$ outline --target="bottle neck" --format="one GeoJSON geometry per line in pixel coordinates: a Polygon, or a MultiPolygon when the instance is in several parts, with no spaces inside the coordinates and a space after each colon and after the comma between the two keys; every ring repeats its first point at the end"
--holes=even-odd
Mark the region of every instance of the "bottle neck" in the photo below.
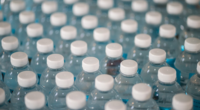
{"type": "Polygon", "coordinates": [[[20,67],[13,66],[13,68],[17,69],[21,69],[29,67],[28,66],[28,64],[25,65],[20,67]]]}
{"type": "Polygon", "coordinates": [[[159,80],[158,80],[161,85],[166,85],[167,86],[174,85],[176,81],[165,83],[167,82],[163,82],[159,80]]]}

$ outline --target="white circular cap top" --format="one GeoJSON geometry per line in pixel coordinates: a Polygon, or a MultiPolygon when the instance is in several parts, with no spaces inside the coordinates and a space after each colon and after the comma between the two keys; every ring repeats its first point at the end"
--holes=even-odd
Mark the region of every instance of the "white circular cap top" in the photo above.
{"type": "Polygon", "coordinates": [[[200,60],[197,65],[197,71],[199,75],[200,73],[200,60]]]}
{"type": "Polygon", "coordinates": [[[175,81],[176,79],[176,70],[170,67],[161,67],[158,71],[158,77],[159,81],[166,83],[171,83],[175,81]]]}
{"type": "Polygon", "coordinates": [[[153,0],[154,3],[159,4],[165,4],[169,1],[167,0],[153,0]]]}
{"type": "Polygon", "coordinates": [[[143,12],[147,11],[148,7],[148,4],[146,0],[135,0],[133,1],[132,2],[132,10],[136,12],[143,12]]]}
{"type": "Polygon", "coordinates": [[[4,12],[0,11],[0,21],[4,20],[3,19],[3,13],[4,12]]]}
{"type": "Polygon", "coordinates": [[[101,9],[107,10],[108,9],[112,8],[114,4],[114,0],[98,0],[97,3],[98,7],[101,9]]]}
{"type": "Polygon", "coordinates": [[[47,66],[52,69],[58,69],[62,67],[63,67],[64,63],[64,57],[62,55],[58,54],[52,54],[48,56],[47,59],[47,66]]]}
{"type": "Polygon", "coordinates": [[[172,38],[175,37],[176,33],[176,27],[174,25],[168,24],[165,24],[161,25],[159,29],[159,33],[160,37],[168,38],[172,38]]]}
{"type": "Polygon", "coordinates": [[[35,23],[31,23],[33,24],[29,24],[26,28],[27,34],[29,37],[39,37],[43,35],[43,26],[41,24],[35,23]]]}
{"type": "Polygon", "coordinates": [[[52,14],[52,13],[57,11],[58,6],[56,1],[46,1],[42,3],[42,12],[45,14],[52,14]]]}
{"type": "Polygon", "coordinates": [[[17,49],[19,45],[19,42],[17,38],[13,36],[6,36],[8,37],[4,37],[1,41],[1,43],[3,50],[10,51],[17,49]]]}
{"type": "Polygon", "coordinates": [[[73,9],[73,14],[76,16],[83,16],[89,13],[89,5],[88,4],[79,2],[79,3],[74,4],[73,8],[72,11],[73,9]]]}
{"type": "Polygon", "coordinates": [[[74,76],[71,72],[65,71],[63,72],[59,72],[56,76],[55,81],[57,86],[61,88],[70,88],[74,83],[74,76]]]}
{"type": "Polygon", "coordinates": [[[12,0],[10,3],[10,10],[13,12],[19,12],[23,10],[23,8],[24,10],[26,5],[25,2],[22,0],[12,0]]]}
{"type": "Polygon", "coordinates": [[[82,67],[84,71],[89,72],[94,72],[98,70],[99,70],[99,60],[97,58],[93,57],[87,57],[83,59],[82,62],[82,67]]]}
{"type": "Polygon", "coordinates": [[[11,33],[11,27],[10,23],[4,22],[0,22],[0,34],[1,36],[6,35],[11,33]]]}
{"type": "Polygon", "coordinates": [[[110,38],[110,30],[106,28],[96,28],[93,32],[93,36],[95,41],[102,42],[108,41],[110,38]]]}
{"type": "Polygon", "coordinates": [[[85,55],[87,51],[87,43],[84,41],[78,40],[76,41],[75,41],[71,43],[71,48],[70,46],[71,50],[71,53],[75,55],[80,56],[85,55]]]}
{"type": "Polygon", "coordinates": [[[45,96],[42,92],[36,91],[32,91],[34,92],[28,92],[30,93],[26,94],[25,99],[25,104],[28,109],[40,109],[44,107],[45,105],[45,96]]]}
{"type": "Polygon", "coordinates": [[[166,56],[166,52],[162,49],[155,48],[155,49],[150,50],[149,55],[149,61],[153,63],[158,64],[165,62],[166,56]]]}
{"type": "Polygon", "coordinates": [[[188,38],[186,39],[184,44],[185,50],[186,50],[190,52],[199,52],[200,50],[200,39],[196,38],[195,38],[191,37],[193,38],[188,38]]]}
{"type": "Polygon", "coordinates": [[[28,88],[26,87],[31,87],[36,84],[36,82],[37,78],[35,77],[37,77],[35,73],[31,71],[22,71],[24,72],[20,72],[17,77],[18,83],[21,87],[28,88]]]}
{"type": "Polygon", "coordinates": [[[185,93],[182,93],[174,95],[173,100],[172,98],[172,103],[173,109],[178,110],[191,110],[193,106],[193,100],[191,96],[189,95],[183,94],[185,93]]]}
{"type": "Polygon", "coordinates": [[[146,13],[145,19],[147,24],[156,25],[157,25],[161,24],[162,20],[162,14],[159,12],[153,11],[149,11],[151,12],[146,13]]]}
{"type": "Polygon", "coordinates": [[[120,65],[120,69],[121,73],[128,76],[129,75],[133,75],[137,73],[138,67],[138,63],[136,61],[132,60],[125,60],[121,62],[120,65]]]}
{"type": "Polygon", "coordinates": [[[68,40],[75,39],[77,35],[77,31],[76,27],[72,26],[65,26],[61,28],[60,33],[62,39],[64,40],[68,40]]]}
{"type": "Polygon", "coordinates": [[[152,88],[150,87],[145,83],[137,83],[139,84],[135,84],[132,89],[132,95],[135,100],[140,101],[145,101],[150,99],[151,98],[152,88]]]}
{"type": "Polygon", "coordinates": [[[200,0],[185,0],[187,4],[194,5],[198,4],[200,0]]]}
{"type": "Polygon", "coordinates": [[[19,20],[21,24],[27,24],[31,23],[35,21],[35,13],[31,11],[24,11],[20,13],[19,16],[19,20]]]}
{"type": "Polygon", "coordinates": [[[100,91],[109,91],[113,88],[114,84],[114,80],[112,76],[105,74],[104,74],[97,76],[95,79],[95,88],[99,90],[100,91]]]}
{"type": "Polygon", "coordinates": [[[71,5],[79,1],[80,0],[63,0],[65,4],[71,5]]]}
{"type": "Polygon", "coordinates": [[[120,44],[116,43],[111,43],[107,45],[106,48],[106,55],[109,57],[113,58],[117,58],[121,56],[123,51],[122,46],[120,44]]]}
{"type": "Polygon", "coordinates": [[[119,8],[113,8],[109,10],[108,15],[109,19],[115,21],[122,21],[125,17],[125,11],[123,9],[119,8]]]}
{"type": "Polygon", "coordinates": [[[33,2],[38,4],[43,2],[44,1],[46,0],[33,0],[33,2]]]}
{"type": "Polygon", "coordinates": [[[125,20],[121,22],[121,30],[126,33],[135,33],[136,32],[138,28],[138,24],[137,21],[129,19],[127,20],[125,20]]]}
{"type": "Polygon", "coordinates": [[[12,65],[16,67],[22,67],[28,64],[28,55],[26,53],[22,52],[16,52],[12,54],[10,58],[11,62],[12,65]]]}
{"type": "Polygon", "coordinates": [[[105,110],[126,110],[126,106],[122,101],[118,100],[114,100],[107,102],[105,105],[105,110]]]}
{"type": "Polygon", "coordinates": [[[0,104],[4,103],[5,99],[6,95],[5,97],[5,93],[4,89],[0,88],[0,104]]]}
{"type": "Polygon", "coordinates": [[[43,53],[48,53],[53,51],[54,45],[52,40],[48,38],[44,38],[37,41],[37,48],[38,52],[43,53]]]}
{"type": "Polygon", "coordinates": [[[68,93],[66,97],[66,103],[68,108],[73,109],[81,109],[85,107],[86,103],[86,97],[85,93],[84,93],[80,91],[74,91],[69,93],[68,93]]]}
{"type": "Polygon", "coordinates": [[[187,26],[191,28],[198,29],[200,28],[200,16],[194,15],[192,15],[188,17],[187,20],[187,26]]]}
{"type": "Polygon", "coordinates": [[[84,16],[81,20],[82,27],[85,29],[93,29],[97,27],[98,25],[98,18],[96,16],[88,15],[86,16],[84,16]]]}
{"type": "Polygon", "coordinates": [[[134,42],[137,47],[143,48],[147,48],[151,46],[151,36],[147,34],[139,34],[135,36],[134,42]]]}
{"type": "Polygon", "coordinates": [[[182,13],[183,9],[183,5],[181,3],[177,2],[169,2],[167,5],[167,13],[173,15],[178,15],[182,13]]]}
{"type": "Polygon", "coordinates": [[[52,14],[50,18],[51,25],[56,26],[61,26],[65,25],[67,21],[67,17],[65,13],[59,12],[55,12],[57,13],[52,14]]]}

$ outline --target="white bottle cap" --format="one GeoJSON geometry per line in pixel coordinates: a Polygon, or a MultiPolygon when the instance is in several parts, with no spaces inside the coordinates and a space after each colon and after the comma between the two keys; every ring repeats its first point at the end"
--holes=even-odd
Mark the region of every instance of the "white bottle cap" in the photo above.
{"type": "Polygon", "coordinates": [[[126,106],[122,101],[118,100],[112,100],[108,102],[105,104],[105,110],[126,110],[126,106]]]}
{"type": "Polygon", "coordinates": [[[77,0],[63,0],[65,4],[71,5],[79,1],[77,0]]]}
{"type": "Polygon", "coordinates": [[[136,12],[143,12],[147,11],[148,7],[148,4],[146,0],[134,0],[136,1],[132,1],[132,10],[136,12]]]}
{"type": "Polygon", "coordinates": [[[109,40],[110,38],[110,30],[106,28],[96,28],[93,33],[94,40],[100,42],[104,42],[109,40]]]}
{"type": "Polygon", "coordinates": [[[155,63],[155,64],[159,64],[165,62],[166,56],[166,52],[162,49],[155,48],[155,49],[150,50],[149,55],[149,61],[155,63]]]}
{"type": "Polygon", "coordinates": [[[120,70],[123,74],[127,75],[127,76],[136,74],[138,69],[138,63],[136,61],[132,60],[125,60],[121,62],[120,66],[120,70]]]}
{"type": "Polygon", "coordinates": [[[94,72],[98,70],[99,70],[99,60],[97,58],[93,57],[87,57],[83,59],[82,62],[82,67],[84,71],[89,72],[94,72]]]}
{"type": "Polygon", "coordinates": [[[22,67],[28,64],[28,57],[26,53],[22,52],[16,52],[12,54],[10,58],[11,62],[12,65],[16,67],[22,67]]]}
{"type": "Polygon", "coordinates": [[[109,57],[113,58],[117,58],[121,56],[122,56],[122,54],[123,50],[121,45],[117,43],[111,43],[107,45],[106,48],[106,55],[109,57]]]}
{"type": "Polygon", "coordinates": [[[19,42],[17,38],[13,36],[6,36],[8,37],[4,37],[1,41],[2,46],[3,50],[10,51],[17,49],[19,45],[19,42]]]}
{"type": "Polygon", "coordinates": [[[44,107],[45,105],[45,96],[42,92],[36,91],[32,91],[34,92],[28,92],[30,93],[26,94],[25,99],[25,104],[28,109],[40,109],[44,107]]]}
{"type": "Polygon", "coordinates": [[[17,77],[18,83],[21,87],[28,88],[26,87],[31,87],[36,84],[36,79],[37,81],[36,77],[37,77],[35,73],[31,71],[22,71],[24,72],[20,72],[17,77]]]}
{"type": "Polygon", "coordinates": [[[62,39],[64,40],[68,40],[75,39],[77,35],[77,31],[76,27],[72,26],[65,26],[61,28],[60,33],[62,39]]]}
{"type": "Polygon", "coordinates": [[[77,56],[81,56],[86,54],[87,50],[87,43],[84,41],[80,41],[82,40],[78,41],[80,40],[76,41],[75,41],[71,43],[71,48],[70,46],[71,50],[71,53],[77,56]]]}
{"type": "Polygon", "coordinates": [[[62,67],[63,67],[64,63],[64,57],[62,55],[58,54],[52,54],[48,56],[47,59],[47,66],[52,69],[58,69],[62,67]]]}
{"type": "Polygon", "coordinates": [[[127,20],[125,20],[121,22],[121,30],[126,33],[135,33],[136,32],[138,28],[138,24],[137,21],[129,19],[127,20]]]}
{"type": "Polygon", "coordinates": [[[10,10],[13,12],[19,12],[23,10],[24,8],[25,10],[25,5],[26,5],[24,1],[22,0],[12,0],[10,3],[10,10]]]}
{"type": "Polygon", "coordinates": [[[98,25],[98,18],[96,16],[88,15],[86,16],[84,16],[81,20],[82,27],[85,29],[93,29],[97,27],[98,25]]]}
{"type": "Polygon", "coordinates": [[[197,65],[197,71],[199,75],[200,73],[200,60],[197,65]]]}
{"type": "Polygon", "coordinates": [[[167,5],[167,13],[173,15],[180,15],[182,13],[183,9],[183,5],[181,3],[177,2],[169,2],[167,5]]]}
{"type": "Polygon", "coordinates": [[[45,14],[52,14],[52,13],[57,11],[58,6],[56,1],[46,1],[42,3],[42,12],[45,14]]]}
{"type": "Polygon", "coordinates": [[[4,12],[0,11],[0,21],[4,20],[3,19],[3,13],[4,12]]]}
{"type": "Polygon", "coordinates": [[[125,19],[125,11],[123,9],[119,8],[113,8],[109,10],[108,15],[110,20],[117,21],[123,21],[121,20],[125,19]]]}
{"type": "Polygon", "coordinates": [[[73,109],[81,109],[85,107],[86,103],[86,97],[85,93],[84,93],[80,91],[74,91],[69,93],[68,93],[66,97],[66,103],[68,108],[73,109]]]}
{"type": "Polygon", "coordinates": [[[107,10],[113,7],[114,3],[114,1],[112,0],[98,0],[97,3],[98,7],[101,9],[107,10]]]}
{"type": "Polygon", "coordinates": [[[145,19],[147,24],[156,25],[157,25],[161,24],[162,20],[162,16],[160,12],[154,11],[149,11],[151,12],[146,13],[145,19]]]}
{"type": "Polygon", "coordinates": [[[164,83],[171,83],[175,81],[176,79],[176,70],[170,67],[161,67],[158,71],[158,77],[159,81],[163,82],[164,83]]]}
{"type": "Polygon", "coordinates": [[[159,4],[165,4],[169,1],[167,0],[153,0],[154,3],[159,4]]]}
{"type": "Polygon", "coordinates": [[[4,22],[0,22],[0,34],[1,36],[6,35],[11,33],[11,27],[10,23],[4,22]]]}
{"type": "Polygon", "coordinates": [[[38,4],[43,2],[44,1],[46,0],[33,0],[34,3],[38,4]]]}
{"type": "Polygon", "coordinates": [[[179,93],[181,94],[177,94],[173,97],[172,102],[173,109],[178,110],[191,110],[193,106],[193,100],[191,96],[189,95],[183,94],[185,93],[179,93]]]}
{"type": "Polygon", "coordinates": [[[190,52],[199,52],[200,50],[200,39],[196,38],[187,38],[185,41],[184,45],[185,49],[186,50],[190,52]]]}
{"type": "Polygon", "coordinates": [[[200,0],[185,0],[186,3],[191,5],[195,5],[199,3],[200,0]]]}
{"type": "Polygon", "coordinates": [[[20,13],[19,16],[19,20],[21,24],[27,24],[31,23],[35,21],[35,13],[31,11],[24,11],[20,13]]]}
{"type": "Polygon", "coordinates": [[[35,23],[31,23],[33,24],[29,24],[26,29],[27,31],[27,35],[30,37],[39,37],[43,35],[43,26],[41,24],[35,23]]]}
{"type": "Polygon", "coordinates": [[[89,13],[89,5],[88,4],[79,2],[79,3],[74,4],[73,8],[72,11],[73,9],[73,14],[76,16],[83,16],[89,13]]]}
{"type": "Polygon", "coordinates": [[[135,100],[140,101],[145,101],[150,99],[151,98],[152,88],[150,87],[145,83],[138,83],[140,84],[135,84],[132,89],[132,95],[135,100]]]}
{"type": "Polygon", "coordinates": [[[200,28],[200,16],[194,15],[192,15],[188,17],[187,20],[187,26],[191,28],[198,29],[200,28]]]}
{"type": "Polygon", "coordinates": [[[4,89],[0,88],[0,104],[4,103],[5,99],[6,95],[5,97],[5,93],[4,89]]]}
{"type": "Polygon", "coordinates": [[[114,84],[114,80],[112,76],[105,74],[104,74],[97,76],[95,79],[95,88],[99,90],[100,91],[109,91],[113,88],[114,84]]]}
{"type": "Polygon", "coordinates": [[[74,76],[71,72],[65,71],[63,72],[59,72],[56,76],[55,81],[56,79],[56,85],[61,88],[70,88],[74,83],[74,76]]]}
{"type": "Polygon", "coordinates": [[[151,36],[147,34],[139,34],[135,36],[134,42],[137,47],[143,48],[147,48],[151,46],[151,36]]]}
{"type": "Polygon", "coordinates": [[[59,12],[55,12],[57,13],[52,14],[50,18],[51,25],[56,26],[61,26],[65,25],[67,21],[67,17],[65,13],[59,12]]]}
{"type": "Polygon", "coordinates": [[[159,31],[160,37],[168,38],[172,38],[175,37],[176,33],[176,27],[174,25],[168,24],[164,24],[160,26],[159,31]]]}
{"type": "Polygon", "coordinates": [[[43,53],[48,53],[53,51],[54,45],[52,40],[48,38],[44,38],[37,41],[37,48],[38,52],[43,53]]]}

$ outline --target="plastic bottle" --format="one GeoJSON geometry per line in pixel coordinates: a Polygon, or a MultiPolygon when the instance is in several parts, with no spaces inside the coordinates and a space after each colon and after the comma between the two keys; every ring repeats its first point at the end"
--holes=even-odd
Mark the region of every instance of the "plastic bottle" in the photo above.
{"type": "Polygon", "coordinates": [[[0,22],[0,40],[7,36],[11,35],[11,27],[10,23],[6,22],[0,22]]]}
{"type": "Polygon", "coordinates": [[[188,16],[193,15],[199,15],[200,14],[199,10],[200,12],[199,6],[198,8],[200,0],[183,0],[185,1],[184,12],[183,10],[184,18],[185,19],[187,19],[188,16]]]}
{"type": "MultiPolygon", "coordinates": [[[[63,0],[64,3],[61,8],[61,11],[65,13],[68,17],[69,18],[71,18],[73,15],[72,9],[73,9],[74,4],[78,2],[80,0],[63,0]]],[[[70,24],[70,20],[69,21],[68,19],[67,24],[70,24]]]]}
{"type": "Polygon", "coordinates": [[[169,1],[170,0],[153,0],[152,5],[150,8],[150,10],[158,11],[163,14],[166,14],[166,6],[169,1]]]}
{"type": "Polygon", "coordinates": [[[3,13],[4,12],[0,11],[0,21],[3,21],[4,17],[3,13]]]}
{"type": "Polygon", "coordinates": [[[10,4],[11,0],[6,0],[1,2],[1,6],[0,7],[2,11],[4,16],[3,17],[5,21],[6,19],[6,18],[10,12],[11,11],[10,8],[10,4]]]}
{"type": "Polygon", "coordinates": [[[114,100],[107,102],[105,105],[105,110],[126,110],[126,106],[122,101],[118,100],[114,100]]]}
{"type": "Polygon", "coordinates": [[[118,7],[124,9],[124,10],[126,13],[126,18],[131,19],[130,16],[131,13],[132,15],[132,5],[131,7],[132,3],[133,0],[116,0],[114,1],[118,3],[114,5],[118,5],[114,7],[118,7]]]}
{"type": "Polygon", "coordinates": [[[11,97],[11,94],[9,89],[7,85],[1,80],[0,83],[0,88],[4,90],[5,92],[5,98],[4,103],[7,104],[8,104],[11,97]]]}
{"type": "Polygon", "coordinates": [[[90,9],[89,12],[90,15],[96,15],[97,9],[98,9],[97,6],[97,0],[85,0],[85,1],[89,6],[90,9]]]}
{"type": "Polygon", "coordinates": [[[0,109],[3,110],[9,110],[9,106],[5,103],[6,99],[6,91],[5,93],[4,89],[0,88],[0,109]]]}
{"type": "Polygon", "coordinates": [[[31,11],[33,11],[35,14],[36,22],[39,22],[41,14],[42,14],[42,7],[41,9],[42,5],[42,3],[46,0],[33,0],[33,2],[30,7],[31,11]]]}

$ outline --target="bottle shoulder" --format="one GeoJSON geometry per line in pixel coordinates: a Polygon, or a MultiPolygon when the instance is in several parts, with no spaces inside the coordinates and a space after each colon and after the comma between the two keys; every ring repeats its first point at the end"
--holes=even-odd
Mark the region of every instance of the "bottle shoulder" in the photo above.
{"type": "Polygon", "coordinates": [[[77,89],[74,85],[69,88],[63,89],[65,88],[60,88],[57,86],[54,87],[51,91],[49,95],[49,97],[57,97],[64,96],[65,97],[68,93],[72,91],[76,91],[77,89]]]}
{"type": "Polygon", "coordinates": [[[125,76],[121,73],[115,77],[115,83],[121,85],[133,85],[138,83],[142,83],[143,82],[141,78],[137,72],[134,76],[125,76]]]}
{"type": "Polygon", "coordinates": [[[150,99],[146,101],[141,101],[143,102],[139,101],[136,100],[132,98],[128,100],[130,101],[127,102],[127,108],[130,109],[128,108],[142,109],[146,109],[159,110],[159,108],[156,102],[152,99],[150,99]]]}

